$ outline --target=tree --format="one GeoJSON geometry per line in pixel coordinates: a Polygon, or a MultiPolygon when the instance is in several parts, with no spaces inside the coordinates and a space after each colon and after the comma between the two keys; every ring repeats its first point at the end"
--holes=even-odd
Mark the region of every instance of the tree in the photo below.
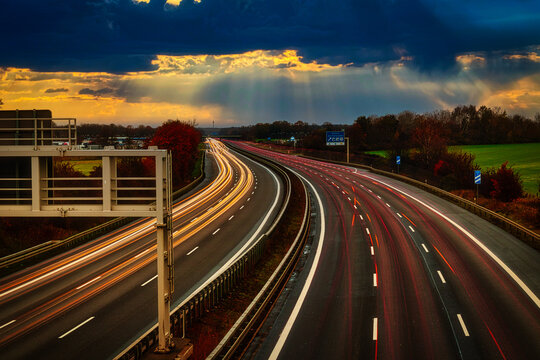
{"type": "Polygon", "coordinates": [[[198,146],[201,141],[201,133],[191,124],[177,120],[169,120],[157,128],[154,135],[149,142],[149,146],[157,146],[161,149],[167,149],[171,151],[172,159],[173,184],[179,185],[189,179],[198,154],[198,146]]]}
{"type": "Polygon", "coordinates": [[[430,169],[447,153],[447,139],[444,128],[433,117],[424,117],[419,122],[412,135],[412,146],[418,148],[414,158],[424,167],[430,169]]]}
{"type": "Polygon", "coordinates": [[[480,189],[483,195],[491,197],[504,202],[509,202],[514,200],[523,196],[523,183],[520,174],[516,172],[510,167],[507,166],[509,162],[504,162],[499,169],[491,168],[482,174],[482,182],[480,189]]]}

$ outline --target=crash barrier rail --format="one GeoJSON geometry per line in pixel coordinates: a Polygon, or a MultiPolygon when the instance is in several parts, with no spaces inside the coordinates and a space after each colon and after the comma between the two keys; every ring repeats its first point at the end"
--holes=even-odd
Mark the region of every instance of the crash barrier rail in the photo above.
{"type": "Polygon", "coordinates": [[[433,194],[449,201],[477,215],[508,232],[536,250],[540,250],[540,235],[513,221],[495,212],[463,198],[434,186],[405,176],[377,169],[366,165],[329,160],[308,156],[300,155],[303,157],[314,160],[328,162],[348,166],[352,166],[368,170],[374,173],[392,178],[420,188],[433,194]]]}
{"type": "MultiPolygon", "coordinates": [[[[214,274],[211,281],[201,290],[179,304],[171,313],[171,333],[178,337],[185,337],[186,330],[194,321],[202,316],[207,310],[211,310],[224,298],[229,295],[242,280],[247,277],[264,254],[268,237],[273,233],[276,227],[281,221],[290,204],[290,200],[292,188],[289,172],[273,161],[244,151],[235,147],[234,150],[243,155],[251,158],[272,168],[281,178],[284,182],[285,192],[284,200],[279,211],[269,229],[257,239],[255,243],[237,260],[230,266],[219,274],[214,274]]],[[[113,359],[132,360],[140,359],[143,353],[156,346],[158,339],[158,324],[155,324],[113,359]]]]}
{"type": "Polygon", "coordinates": [[[274,304],[281,294],[290,278],[297,263],[302,253],[309,236],[310,225],[311,200],[304,183],[302,183],[304,191],[306,205],[300,230],[297,235],[293,243],[285,256],[266,283],[245,311],[218,345],[206,359],[222,359],[241,358],[249,346],[273,308],[274,304]]]}
{"type": "MultiPolygon", "coordinates": [[[[42,243],[38,245],[4,257],[0,259],[0,277],[13,273],[30,265],[51,257],[116,229],[133,221],[135,218],[118,217],[76,234],[62,240],[55,240],[42,243]]],[[[188,185],[176,191],[172,195],[173,199],[182,196],[197,186],[205,178],[205,156],[203,151],[200,171],[200,175],[188,185]]]]}

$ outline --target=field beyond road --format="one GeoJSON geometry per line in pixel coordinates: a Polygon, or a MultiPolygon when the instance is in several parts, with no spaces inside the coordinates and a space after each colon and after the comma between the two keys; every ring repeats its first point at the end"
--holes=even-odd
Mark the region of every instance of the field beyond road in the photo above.
{"type": "Polygon", "coordinates": [[[499,168],[504,161],[508,161],[508,165],[519,172],[523,181],[524,190],[531,194],[538,194],[540,178],[540,143],[526,143],[524,144],[511,144],[479,145],[453,146],[448,149],[450,150],[457,149],[474,154],[476,158],[475,161],[481,168],[484,171],[491,167],[499,168]]]}

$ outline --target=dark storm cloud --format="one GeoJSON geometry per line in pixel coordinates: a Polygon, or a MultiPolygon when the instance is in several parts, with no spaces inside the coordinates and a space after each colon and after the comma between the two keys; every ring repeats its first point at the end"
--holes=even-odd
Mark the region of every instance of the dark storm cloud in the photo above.
{"type": "Polygon", "coordinates": [[[103,95],[111,94],[115,91],[113,89],[109,88],[102,88],[97,90],[93,90],[89,88],[82,88],[78,93],[78,94],[83,95],[104,96],[103,95]]]}
{"type": "Polygon", "coordinates": [[[540,21],[533,16],[524,21],[520,16],[534,9],[534,2],[522,1],[520,7],[502,9],[509,18],[502,21],[489,10],[500,11],[499,1],[476,4],[472,16],[468,16],[469,1],[456,1],[449,4],[426,0],[345,0],[341,1],[319,0],[203,0],[199,5],[191,0],[183,0],[178,7],[165,6],[165,0],[152,0],[147,4],[124,0],[60,1],[27,0],[3,2],[0,14],[0,26],[4,50],[0,55],[0,66],[28,67],[35,70],[48,71],[104,71],[118,73],[153,69],[151,61],[156,54],[214,54],[237,53],[257,49],[277,50],[284,49],[297,49],[306,61],[314,60],[331,64],[346,64],[361,65],[368,62],[381,62],[398,59],[404,55],[413,57],[415,66],[423,70],[444,69],[451,67],[457,54],[466,52],[512,50],[540,44],[540,21]]]}
{"type": "Polygon", "coordinates": [[[69,90],[65,88],[60,88],[52,89],[54,88],[50,88],[45,90],[45,93],[55,93],[64,92],[68,92],[69,90]]]}

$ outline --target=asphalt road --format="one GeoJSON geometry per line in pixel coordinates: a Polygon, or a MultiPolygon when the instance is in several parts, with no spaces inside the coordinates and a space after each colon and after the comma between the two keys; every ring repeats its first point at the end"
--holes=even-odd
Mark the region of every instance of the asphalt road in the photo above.
{"type": "Polygon", "coordinates": [[[315,222],[315,241],[305,250],[306,260],[291,281],[246,357],[261,359],[459,359],[540,359],[540,254],[501,229],[454,205],[421,190],[388,178],[353,168],[325,163],[249,148],[254,152],[276,159],[301,175],[310,190],[319,215],[315,222]]]}
{"type": "MultiPolygon", "coordinates": [[[[114,357],[157,322],[155,245],[154,220],[140,219],[125,227],[66,253],[1,280],[0,285],[0,353],[2,359],[104,359],[114,357]]],[[[212,148],[207,155],[206,180],[174,206],[175,280],[172,308],[180,305],[193,293],[210,281],[240,254],[247,245],[261,234],[270,225],[280,206],[283,193],[283,186],[277,176],[264,167],[239,155],[234,156],[218,142],[212,142],[212,148]]]]}

